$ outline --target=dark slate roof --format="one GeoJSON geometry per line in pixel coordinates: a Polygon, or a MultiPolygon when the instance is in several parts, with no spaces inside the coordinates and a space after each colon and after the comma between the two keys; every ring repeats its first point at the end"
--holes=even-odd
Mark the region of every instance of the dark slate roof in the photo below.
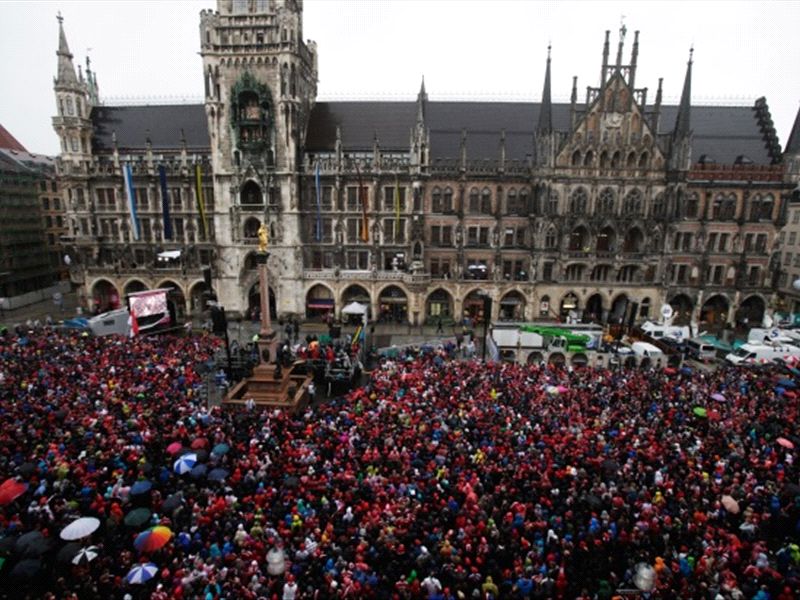
{"type": "Polygon", "coordinates": [[[93,108],[91,115],[94,127],[93,148],[100,153],[113,151],[112,133],[116,132],[117,146],[120,151],[131,150],[143,150],[146,146],[146,139],[149,134],[154,152],[163,151],[177,151],[181,149],[181,129],[183,129],[188,149],[209,149],[209,139],[206,114],[204,104],[188,105],[128,106],[121,107],[99,106],[93,108]]]}
{"type": "MultiPolygon", "coordinates": [[[[487,102],[428,102],[426,115],[431,137],[431,157],[459,159],[462,128],[467,130],[467,156],[468,160],[497,159],[499,155],[500,131],[506,130],[506,159],[524,161],[533,151],[533,131],[538,120],[540,104],[534,103],[487,102]]],[[[383,151],[408,149],[410,132],[416,120],[416,102],[321,102],[316,104],[310,121],[306,145],[306,151],[332,151],[335,146],[336,127],[340,126],[344,150],[355,151],[371,150],[375,133],[383,151]]],[[[771,160],[753,108],[748,106],[727,107],[711,106],[692,106],[691,127],[693,134],[693,156],[695,160],[705,154],[720,164],[733,164],[739,155],[745,155],[756,164],[770,164],[771,160]]],[[[570,104],[553,104],[553,126],[556,131],[568,131],[570,104]]],[[[678,111],[678,106],[662,106],[661,133],[673,131],[678,111]]]]}
{"type": "MultiPolygon", "coordinates": [[[[496,160],[499,156],[500,134],[506,130],[506,160],[526,160],[533,152],[533,134],[539,115],[540,104],[516,102],[427,102],[426,122],[431,136],[431,158],[436,159],[459,159],[462,131],[467,130],[467,159],[472,160],[496,160]]],[[[307,152],[334,151],[337,125],[340,129],[344,151],[371,151],[376,134],[382,151],[408,151],[411,130],[416,123],[416,102],[319,102],[314,107],[309,124],[306,145],[307,152]]],[[[185,133],[188,148],[206,150],[210,147],[204,105],[181,105],[114,107],[101,106],[93,108],[92,117],[95,128],[94,148],[99,152],[112,151],[112,132],[116,131],[119,151],[144,149],[148,130],[154,151],[176,151],[181,149],[181,128],[185,133]]],[[[693,134],[692,156],[695,161],[705,154],[720,164],[733,164],[739,155],[744,155],[757,164],[770,164],[771,160],[753,108],[748,106],[723,107],[717,106],[692,106],[691,127],[693,134]]],[[[568,131],[570,104],[552,104],[554,130],[568,131]]],[[[672,132],[677,115],[678,106],[662,106],[660,133],[672,132]]]]}
{"type": "Polygon", "coordinates": [[[798,110],[793,127],[788,139],[785,150],[786,153],[794,153],[792,154],[800,153],[800,110],[798,110]]]}

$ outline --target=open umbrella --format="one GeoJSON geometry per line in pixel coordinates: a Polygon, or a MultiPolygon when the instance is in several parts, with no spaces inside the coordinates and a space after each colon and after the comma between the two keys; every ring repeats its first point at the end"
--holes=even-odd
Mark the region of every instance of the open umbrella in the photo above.
{"type": "Polygon", "coordinates": [[[10,573],[10,576],[14,578],[27,580],[33,578],[41,571],[42,567],[41,561],[37,558],[28,558],[18,562],[10,573]]]}
{"type": "Polygon", "coordinates": [[[789,449],[794,449],[794,445],[791,441],[784,437],[778,437],[776,440],[777,443],[783,447],[789,449]]]}
{"type": "Polygon", "coordinates": [[[217,468],[210,471],[207,476],[208,480],[213,481],[223,481],[229,474],[227,470],[222,468],[217,468]]]}
{"type": "Polygon", "coordinates": [[[24,477],[30,477],[37,469],[36,463],[31,462],[27,462],[18,467],[18,472],[24,477]]]}
{"type": "Polygon", "coordinates": [[[224,443],[220,443],[215,445],[211,453],[216,455],[221,456],[227,453],[230,449],[229,445],[224,443]]]}
{"type": "Polygon", "coordinates": [[[204,464],[197,464],[192,468],[190,476],[196,479],[200,478],[206,475],[207,471],[207,466],[204,464]]]}
{"type": "Polygon", "coordinates": [[[780,379],[777,383],[777,385],[782,387],[786,389],[793,389],[797,387],[797,384],[792,379],[788,379],[784,378],[785,379],[780,379]]]}
{"type": "Polygon", "coordinates": [[[656,572],[654,568],[648,564],[644,563],[638,563],[635,567],[635,572],[633,578],[633,583],[639,590],[648,592],[654,589],[656,577],[656,572]]]}
{"type": "Polygon", "coordinates": [[[128,573],[125,578],[126,582],[130,584],[141,584],[146,582],[155,577],[158,571],[158,567],[152,563],[145,563],[134,566],[128,573]]]}
{"type": "Polygon", "coordinates": [[[170,513],[182,505],[183,501],[183,495],[182,491],[172,495],[167,498],[162,505],[161,510],[166,513],[170,513]]]}
{"type": "Polygon", "coordinates": [[[183,447],[181,443],[176,441],[167,446],[166,451],[168,454],[173,455],[177,454],[181,449],[183,447]]]}
{"type": "Polygon", "coordinates": [[[134,546],[140,553],[150,553],[158,550],[168,543],[173,534],[169,528],[164,526],[155,526],[139,534],[134,541],[134,546]]]}
{"type": "Polygon", "coordinates": [[[82,565],[87,564],[99,556],[99,550],[97,546],[88,546],[90,547],[83,548],[74,556],[71,562],[75,565],[82,565]]]}
{"type": "Polygon", "coordinates": [[[15,550],[18,555],[25,557],[36,557],[40,556],[49,550],[52,544],[52,540],[42,535],[40,531],[36,530],[27,533],[18,538],[15,544],[15,550]]]}
{"type": "Polygon", "coordinates": [[[152,487],[152,483],[148,480],[139,480],[132,485],[130,489],[130,495],[140,495],[145,493],[149,491],[152,487]]]}
{"type": "Polygon", "coordinates": [[[197,462],[204,462],[208,459],[209,455],[208,451],[204,449],[199,449],[195,451],[194,452],[194,453],[197,457],[197,462]]]}
{"type": "Polygon", "coordinates": [[[728,495],[723,495],[721,498],[721,503],[726,510],[727,511],[732,514],[737,514],[741,511],[738,503],[732,496],[728,495]]]}
{"type": "Polygon", "coordinates": [[[68,525],[62,530],[60,535],[61,539],[68,541],[77,540],[84,538],[91,534],[99,528],[100,522],[97,518],[91,517],[84,517],[77,519],[68,525]]]}
{"type": "Polygon", "coordinates": [[[697,406],[693,408],[693,413],[697,416],[702,418],[706,418],[707,416],[707,411],[704,407],[697,406]]]}
{"type": "Polygon", "coordinates": [[[198,449],[207,447],[209,444],[207,439],[200,437],[192,441],[191,445],[191,449],[195,450],[198,449]]]}
{"type": "Polygon", "coordinates": [[[63,563],[67,563],[71,562],[74,557],[81,551],[81,545],[76,542],[69,542],[62,547],[58,552],[56,557],[59,562],[63,563]]]}
{"type": "Polygon", "coordinates": [[[197,462],[197,455],[192,453],[188,454],[185,454],[181,456],[175,461],[174,466],[174,471],[179,474],[184,474],[190,472],[197,462]]]}
{"type": "Polygon", "coordinates": [[[726,399],[724,395],[720,393],[715,393],[711,395],[712,399],[719,402],[726,402],[726,399]]]}
{"type": "Polygon", "coordinates": [[[25,492],[28,488],[28,484],[16,481],[16,480],[12,478],[6,480],[0,487],[0,506],[4,506],[10,504],[25,492]]]}
{"type": "Polygon", "coordinates": [[[683,366],[680,370],[681,374],[689,376],[693,374],[693,370],[689,367],[688,367],[683,366]]]}
{"type": "Polygon", "coordinates": [[[153,513],[147,508],[141,507],[143,508],[137,508],[131,511],[125,516],[124,521],[125,525],[132,527],[139,527],[148,521],[153,513]]]}

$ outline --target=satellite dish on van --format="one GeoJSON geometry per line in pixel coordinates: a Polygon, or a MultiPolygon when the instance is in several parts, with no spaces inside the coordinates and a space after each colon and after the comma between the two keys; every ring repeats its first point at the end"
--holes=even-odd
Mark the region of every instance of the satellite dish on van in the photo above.
{"type": "Polygon", "coordinates": [[[661,306],[660,313],[664,320],[668,320],[671,319],[674,313],[673,309],[670,304],[665,304],[661,306]]]}

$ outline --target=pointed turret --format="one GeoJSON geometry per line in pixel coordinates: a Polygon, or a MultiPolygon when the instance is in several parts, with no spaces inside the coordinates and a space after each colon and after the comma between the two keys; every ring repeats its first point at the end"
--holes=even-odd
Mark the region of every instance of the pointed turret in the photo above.
{"type": "Polygon", "coordinates": [[[547,134],[551,133],[553,128],[552,123],[551,81],[551,46],[548,45],[548,52],[546,66],[546,70],[541,102],[537,129],[537,133],[542,134],[547,134]]]}
{"type": "Polygon", "coordinates": [[[57,51],[58,61],[56,84],[62,86],[79,85],[78,80],[73,62],[73,56],[69,49],[63,25],[63,18],[59,12],[57,18],[59,25],[59,46],[57,51]]]}
{"type": "Polygon", "coordinates": [[[425,87],[424,75],[422,79],[420,90],[417,97],[417,125],[423,125],[426,120],[428,98],[425,87]]]}
{"type": "Polygon", "coordinates": [[[693,59],[693,48],[691,48],[682,94],[675,126],[673,134],[673,140],[687,136],[690,131],[691,95],[691,78],[693,59]]]}
{"type": "Polygon", "coordinates": [[[631,61],[629,67],[628,85],[633,91],[635,88],[635,81],[639,48],[639,32],[637,29],[634,33],[634,40],[632,48],[631,61]]]}
{"type": "Polygon", "coordinates": [[[796,117],[785,148],[785,153],[800,154],[800,110],[798,110],[796,117]]]}

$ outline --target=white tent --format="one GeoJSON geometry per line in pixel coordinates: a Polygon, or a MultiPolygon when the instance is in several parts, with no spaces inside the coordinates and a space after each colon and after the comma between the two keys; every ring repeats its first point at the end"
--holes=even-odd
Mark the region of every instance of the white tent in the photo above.
{"type": "Polygon", "coordinates": [[[342,309],[342,314],[349,315],[362,315],[366,314],[367,310],[367,306],[364,305],[357,302],[351,302],[342,309]]]}

